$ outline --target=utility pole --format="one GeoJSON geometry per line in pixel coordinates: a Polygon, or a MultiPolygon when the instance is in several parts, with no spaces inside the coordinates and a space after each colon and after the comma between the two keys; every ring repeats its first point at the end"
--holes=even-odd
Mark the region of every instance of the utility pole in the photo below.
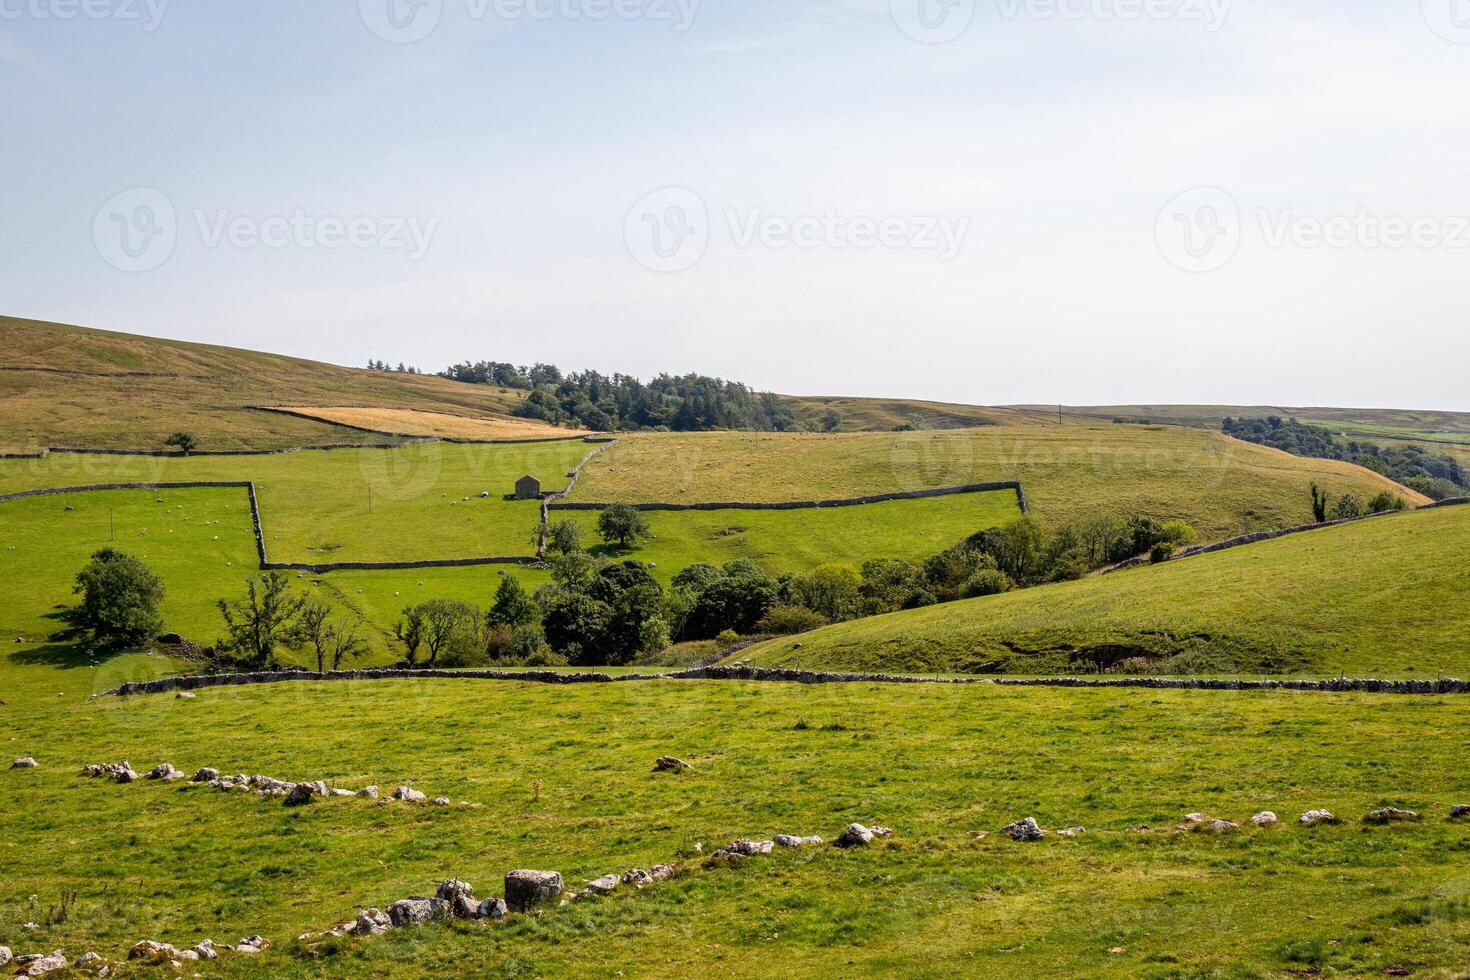
{"type": "Polygon", "coordinates": [[[372,487],[370,482],[367,487],[368,497],[368,514],[372,515],[372,487]]]}
{"type": "Polygon", "coordinates": [[[109,507],[109,541],[111,542],[115,541],[115,533],[114,508],[109,507]]]}

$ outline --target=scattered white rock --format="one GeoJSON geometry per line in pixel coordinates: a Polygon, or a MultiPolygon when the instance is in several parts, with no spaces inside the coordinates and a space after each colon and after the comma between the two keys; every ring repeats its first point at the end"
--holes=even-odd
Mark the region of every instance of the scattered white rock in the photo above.
{"type": "Polygon", "coordinates": [[[1277,814],[1271,811],[1263,811],[1252,816],[1250,821],[1256,826],[1262,828],[1275,826],[1280,823],[1277,814]]]}
{"type": "Polygon", "coordinates": [[[145,778],[149,780],[159,780],[170,781],[185,778],[185,774],[176,769],[169,763],[162,763],[151,770],[146,774],[145,778]]]}
{"type": "Polygon", "coordinates": [[[424,802],[427,798],[425,794],[405,785],[401,785],[396,788],[392,795],[392,799],[409,802],[424,802]]]}
{"type": "Polygon", "coordinates": [[[389,915],[377,908],[367,908],[360,911],[356,917],[354,932],[358,935],[370,936],[379,935],[388,931],[393,927],[389,915]]]}
{"type": "Polygon", "coordinates": [[[1015,841],[1022,842],[1032,842],[1040,840],[1046,836],[1033,817],[1026,817],[1021,821],[1010,824],[1002,828],[1002,832],[1015,841]]]}
{"type": "Polygon", "coordinates": [[[1375,824],[1379,825],[1398,822],[1417,822],[1422,818],[1417,812],[1389,807],[1372,811],[1363,818],[1363,823],[1375,824]]]}
{"type": "Polygon", "coordinates": [[[130,950],[128,956],[129,960],[140,960],[153,964],[160,964],[177,958],[179,952],[173,945],[149,940],[144,940],[135,944],[130,950]]]}
{"type": "Polygon", "coordinates": [[[506,874],[504,885],[505,901],[512,912],[527,912],[539,905],[553,901],[563,893],[564,887],[562,876],[555,872],[535,870],[515,870],[506,874]]]}
{"type": "Polygon", "coordinates": [[[483,919],[500,919],[505,917],[510,913],[506,902],[500,898],[493,897],[483,900],[479,905],[477,911],[477,917],[483,919]]]}
{"type": "Polygon", "coordinates": [[[194,692],[182,691],[176,694],[176,699],[183,700],[192,700],[197,699],[197,696],[194,692]]]}
{"type": "Polygon", "coordinates": [[[858,823],[851,823],[834,842],[835,846],[845,848],[868,846],[874,838],[873,832],[868,828],[858,823]]]}
{"type": "Polygon", "coordinates": [[[439,807],[447,807],[451,805],[451,800],[446,797],[437,797],[432,801],[432,805],[439,807]]]}
{"type": "Polygon", "coordinates": [[[756,841],[745,839],[739,839],[734,841],[725,849],[730,853],[748,857],[771,854],[774,847],[774,840],[756,841]]]}
{"type": "Polygon", "coordinates": [[[54,972],[67,969],[69,964],[62,950],[53,950],[50,954],[28,961],[19,975],[31,977],[42,976],[54,972]]]}
{"type": "Polygon", "coordinates": [[[1470,804],[1459,804],[1452,806],[1449,819],[1462,819],[1470,816],[1470,804]]]}
{"type": "Polygon", "coordinates": [[[669,756],[665,756],[657,759],[653,770],[660,771],[681,772],[692,771],[694,767],[689,763],[675,757],[669,756]]]}
{"type": "Polygon", "coordinates": [[[810,836],[802,837],[791,835],[782,834],[774,836],[774,843],[779,846],[793,849],[805,846],[818,846],[824,843],[820,836],[810,836]]]}
{"type": "Polygon", "coordinates": [[[0,946],[0,968],[7,965],[14,959],[13,954],[10,948],[5,946],[0,946]]]}
{"type": "Polygon", "coordinates": [[[1061,829],[1056,832],[1059,837],[1071,839],[1084,835],[1086,831],[1084,827],[1079,826],[1069,828],[1061,829]]]}
{"type": "Polygon", "coordinates": [[[13,761],[11,769],[18,769],[37,768],[38,764],[34,758],[28,757],[21,757],[13,761]]]}
{"type": "Polygon", "coordinates": [[[1299,819],[1299,823],[1304,826],[1315,826],[1321,824],[1335,824],[1340,821],[1329,811],[1324,809],[1314,809],[1304,812],[1299,819]]]}
{"type": "Polygon", "coordinates": [[[285,793],[284,806],[298,806],[308,804],[315,798],[328,796],[328,791],[324,782],[318,781],[297,783],[285,793]]]}
{"type": "Polygon", "coordinates": [[[456,879],[450,879],[440,883],[435,896],[449,904],[450,912],[455,918],[470,919],[479,917],[478,910],[479,904],[474,898],[472,884],[456,879]]]}
{"type": "Polygon", "coordinates": [[[450,918],[451,912],[449,903],[440,898],[412,897],[392,903],[387,910],[392,925],[396,928],[404,928],[450,918]]]}
{"type": "Polygon", "coordinates": [[[194,775],[191,781],[197,783],[210,783],[220,780],[220,774],[218,770],[210,767],[201,767],[194,775]]]}
{"type": "Polygon", "coordinates": [[[379,796],[379,790],[377,786],[368,786],[359,791],[358,795],[365,798],[377,800],[379,796]]]}

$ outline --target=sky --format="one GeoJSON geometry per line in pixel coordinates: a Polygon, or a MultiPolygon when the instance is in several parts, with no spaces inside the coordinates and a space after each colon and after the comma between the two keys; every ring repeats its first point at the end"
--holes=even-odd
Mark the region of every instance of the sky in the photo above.
{"type": "Polygon", "coordinates": [[[0,313],[291,354],[356,366],[372,357],[436,370],[458,360],[538,361],[638,375],[698,371],[785,393],[900,396],[969,403],[1212,403],[1470,409],[1470,0],[314,0],[0,0],[0,313]]]}

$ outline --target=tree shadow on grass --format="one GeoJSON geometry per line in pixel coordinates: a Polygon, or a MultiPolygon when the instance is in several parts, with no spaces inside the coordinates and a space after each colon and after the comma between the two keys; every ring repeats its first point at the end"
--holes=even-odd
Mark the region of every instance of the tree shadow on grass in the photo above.
{"type": "Polygon", "coordinates": [[[81,668],[92,666],[87,649],[82,642],[83,632],[72,623],[72,610],[68,607],[60,607],[44,615],[44,619],[60,624],[61,628],[44,637],[24,637],[25,642],[40,644],[11,653],[9,659],[18,665],[81,668]]]}

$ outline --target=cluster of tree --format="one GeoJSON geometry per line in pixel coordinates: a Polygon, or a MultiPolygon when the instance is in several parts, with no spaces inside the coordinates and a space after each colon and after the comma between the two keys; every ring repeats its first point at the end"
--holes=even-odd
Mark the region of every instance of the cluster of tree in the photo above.
{"type": "Polygon", "coordinates": [[[330,605],[296,592],[286,574],[273,571],[247,581],[245,596],[233,601],[219,599],[217,604],[225,624],[226,636],[216,643],[216,665],[251,670],[265,670],[278,666],[277,653],[280,649],[308,650],[314,655],[318,673],[340,670],[342,664],[367,652],[367,645],[360,636],[362,620],[343,621],[334,618],[330,605]]]}
{"type": "Polygon", "coordinates": [[[1314,522],[1321,524],[1329,521],[1346,520],[1381,513],[1406,510],[1409,506],[1401,497],[1388,491],[1381,491],[1365,503],[1361,498],[1352,493],[1344,493],[1334,503],[1326,490],[1313,483],[1310,488],[1314,522]]]}
{"type": "Polygon", "coordinates": [[[400,362],[394,367],[383,361],[370,359],[367,363],[367,369],[373,371],[412,374],[419,374],[423,373],[419,368],[400,362]]]}
{"type": "Polygon", "coordinates": [[[552,365],[518,366],[503,362],[481,361],[456,364],[440,374],[465,383],[483,384],[531,392],[514,412],[521,417],[597,431],[647,430],[690,431],[729,430],[782,431],[834,431],[841,423],[841,415],[832,409],[815,419],[798,419],[789,407],[774,394],[757,392],[743,384],[695,374],[676,376],[663,374],[646,383],[624,374],[605,375],[595,371],[565,373],[552,365]]]}
{"type": "Polygon", "coordinates": [[[94,553],[75,579],[74,593],[82,597],[78,605],[69,610],[66,617],[72,626],[81,632],[84,645],[93,651],[109,651],[138,645],[156,637],[164,626],[159,607],[165,595],[164,584],[158,575],[139,559],[107,546],[94,553]]]}
{"type": "Polygon", "coordinates": [[[1224,418],[1222,428],[1226,434],[1255,443],[1270,446],[1299,456],[1340,460],[1356,464],[1379,473],[1437,500],[1463,495],[1470,488],[1470,476],[1456,459],[1448,455],[1432,453],[1417,445],[1382,446],[1356,440],[1344,441],[1328,430],[1292,419],[1269,416],[1264,418],[1224,418]]]}

